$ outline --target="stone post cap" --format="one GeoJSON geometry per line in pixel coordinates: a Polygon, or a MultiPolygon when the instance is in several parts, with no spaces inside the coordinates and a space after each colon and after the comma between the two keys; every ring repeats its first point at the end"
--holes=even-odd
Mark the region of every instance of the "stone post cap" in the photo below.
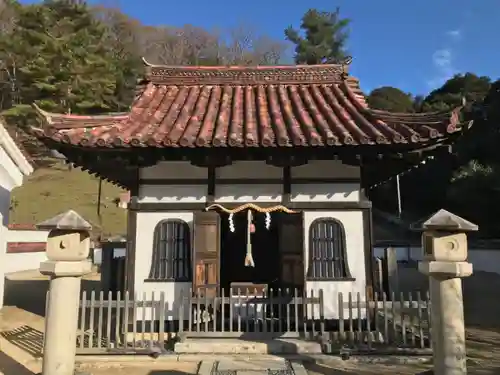
{"type": "Polygon", "coordinates": [[[36,225],[37,229],[48,230],[56,230],[79,231],[89,231],[92,229],[92,225],[84,219],[76,212],[72,210],[68,210],[68,211],[55,216],[36,225]]]}
{"type": "Polygon", "coordinates": [[[417,231],[422,231],[431,230],[453,232],[460,232],[477,231],[479,226],[454,214],[444,209],[440,209],[435,213],[426,218],[422,219],[411,225],[411,229],[417,231]]]}

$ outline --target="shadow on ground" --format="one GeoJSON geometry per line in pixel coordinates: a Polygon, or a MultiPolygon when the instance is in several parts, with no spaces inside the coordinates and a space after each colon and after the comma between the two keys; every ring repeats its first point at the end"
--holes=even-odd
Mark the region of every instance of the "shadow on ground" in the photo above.
{"type": "Polygon", "coordinates": [[[43,355],[43,350],[44,336],[43,332],[37,330],[31,327],[25,325],[18,328],[4,332],[0,332],[0,336],[2,337],[17,347],[25,351],[35,358],[41,358],[43,355]]]}
{"type": "Polygon", "coordinates": [[[3,373],[5,375],[35,375],[30,371],[28,369],[17,362],[2,352],[0,350],[0,373],[3,373]]]}

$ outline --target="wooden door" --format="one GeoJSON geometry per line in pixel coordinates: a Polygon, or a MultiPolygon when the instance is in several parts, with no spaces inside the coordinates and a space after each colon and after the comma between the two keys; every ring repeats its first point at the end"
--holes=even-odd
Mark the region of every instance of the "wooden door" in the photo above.
{"type": "Polygon", "coordinates": [[[280,253],[281,275],[281,283],[283,288],[298,288],[300,292],[304,286],[305,275],[304,264],[304,247],[303,224],[303,212],[296,214],[282,214],[280,220],[280,243],[279,247],[280,253]]]}
{"type": "Polygon", "coordinates": [[[194,252],[193,250],[194,266],[193,291],[195,295],[203,296],[207,295],[210,297],[216,296],[219,288],[220,260],[220,218],[219,213],[212,211],[206,212],[195,212],[194,217],[194,252]]]}

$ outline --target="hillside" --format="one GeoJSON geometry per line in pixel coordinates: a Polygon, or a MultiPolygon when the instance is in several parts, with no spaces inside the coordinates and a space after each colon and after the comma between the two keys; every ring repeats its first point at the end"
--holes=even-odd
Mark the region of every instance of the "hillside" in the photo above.
{"type": "MultiPolygon", "coordinates": [[[[22,186],[14,190],[11,200],[10,223],[29,224],[35,224],[54,216],[69,209],[73,209],[92,224],[98,233],[99,223],[97,212],[98,188],[99,180],[85,172],[78,169],[68,170],[68,165],[58,163],[49,167],[37,169],[31,176],[27,178],[22,186]]],[[[103,236],[126,234],[126,210],[118,207],[115,202],[123,190],[109,183],[103,181],[101,203],[102,231],[103,236]]]]}

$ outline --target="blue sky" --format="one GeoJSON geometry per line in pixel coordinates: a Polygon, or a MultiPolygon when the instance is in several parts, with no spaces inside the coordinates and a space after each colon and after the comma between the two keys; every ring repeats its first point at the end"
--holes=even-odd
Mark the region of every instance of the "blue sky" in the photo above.
{"type": "Polygon", "coordinates": [[[352,19],[348,49],[353,58],[350,74],[358,77],[365,92],[381,86],[393,86],[415,94],[425,94],[439,86],[448,78],[457,73],[470,71],[480,75],[487,75],[495,79],[500,78],[500,2],[496,0],[421,0],[417,1],[401,0],[310,0],[306,1],[288,0],[265,0],[243,1],[219,0],[190,0],[186,1],[158,0],[105,0],[104,3],[120,7],[124,12],[146,24],[179,26],[189,24],[201,27],[223,29],[243,24],[251,26],[261,33],[279,39],[284,39],[283,30],[291,24],[298,28],[302,14],[311,7],[327,11],[340,7],[342,16],[352,19]]]}

